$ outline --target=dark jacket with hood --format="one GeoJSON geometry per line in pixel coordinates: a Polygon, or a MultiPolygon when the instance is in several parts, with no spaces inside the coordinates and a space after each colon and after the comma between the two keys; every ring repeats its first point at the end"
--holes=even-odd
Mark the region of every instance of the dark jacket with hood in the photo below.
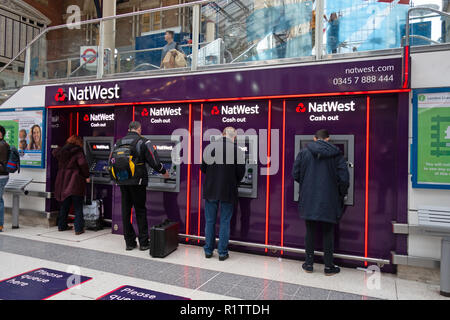
{"type": "Polygon", "coordinates": [[[206,176],[203,185],[203,198],[209,200],[218,200],[230,203],[237,203],[238,199],[238,184],[243,178],[245,174],[245,154],[230,139],[223,137],[223,138],[210,144],[207,148],[212,151],[210,153],[204,152],[201,170],[206,176]],[[208,161],[208,154],[212,156],[208,161]]]}
{"type": "Polygon", "coordinates": [[[66,144],[64,147],[53,150],[52,154],[58,161],[58,170],[55,185],[55,197],[57,201],[61,202],[70,196],[85,196],[86,188],[86,179],[89,178],[89,169],[83,150],[80,146],[72,144],[66,144]]]}
{"type": "Polygon", "coordinates": [[[344,205],[344,198],[348,191],[349,183],[349,174],[347,164],[339,148],[328,142],[323,140],[319,140],[308,144],[306,148],[300,151],[294,163],[292,174],[294,180],[299,183],[299,210],[301,218],[307,220],[327,222],[336,224],[342,217],[344,205]]]}

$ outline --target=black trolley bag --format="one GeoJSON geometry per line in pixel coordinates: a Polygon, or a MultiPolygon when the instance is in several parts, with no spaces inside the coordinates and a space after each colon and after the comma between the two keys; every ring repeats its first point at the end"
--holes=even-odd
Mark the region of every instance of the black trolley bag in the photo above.
{"type": "Polygon", "coordinates": [[[173,222],[169,220],[165,220],[162,224],[156,225],[150,228],[150,255],[153,257],[162,258],[167,256],[178,248],[178,242],[179,222],[173,222]]]}
{"type": "Polygon", "coordinates": [[[83,214],[85,229],[97,231],[103,229],[103,214],[104,209],[102,200],[93,200],[94,178],[92,175],[91,180],[91,196],[90,201],[86,201],[86,203],[83,207],[83,214]]]}

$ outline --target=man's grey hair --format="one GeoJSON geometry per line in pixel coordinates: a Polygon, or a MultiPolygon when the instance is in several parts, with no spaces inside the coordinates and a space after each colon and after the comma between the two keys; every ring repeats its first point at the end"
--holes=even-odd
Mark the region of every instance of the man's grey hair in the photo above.
{"type": "Polygon", "coordinates": [[[132,121],[129,125],[129,131],[138,130],[140,127],[141,129],[141,123],[137,121],[132,121]]]}
{"type": "Polygon", "coordinates": [[[234,140],[234,139],[237,135],[237,134],[236,130],[232,127],[226,127],[223,131],[223,136],[224,136],[232,140],[234,140]]]}

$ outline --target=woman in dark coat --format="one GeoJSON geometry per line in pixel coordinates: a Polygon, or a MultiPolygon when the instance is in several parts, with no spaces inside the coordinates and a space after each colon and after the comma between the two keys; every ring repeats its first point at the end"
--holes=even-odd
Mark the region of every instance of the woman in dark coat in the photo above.
{"type": "Polygon", "coordinates": [[[89,182],[89,168],[82,148],[83,144],[80,137],[73,135],[67,140],[66,145],[53,151],[53,155],[58,161],[58,171],[55,184],[55,194],[56,200],[62,202],[58,218],[58,230],[63,231],[73,229],[67,225],[67,216],[70,208],[73,202],[75,214],[75,219],[74,223],[76,235],[84,233],[83,206],[83,200],[86,190],[86,182],[89,182]]]}

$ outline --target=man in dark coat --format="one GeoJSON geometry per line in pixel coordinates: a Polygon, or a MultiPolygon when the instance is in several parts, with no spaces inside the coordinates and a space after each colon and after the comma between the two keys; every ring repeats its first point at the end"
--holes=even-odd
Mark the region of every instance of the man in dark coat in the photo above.
{"type": "Polygon", "coordinates": [[[223,138],[212,143],[205,149],[201,167],[201,171],[206,175],[203,185],[203,197],[205,200],[205,244],[204,249],[206,258],[211,258],[215,247],[215,227],[217,216],[217,212],[220,206],[220,225],[218,251],[220,261],[224,261],[229,257],[228,250],[228,246],[230,231],[230,223],[233,213],[233,209],[238,200],[238,184],[243,178],[245,174],[245,157],[243,153],[235,142],[237,133],[233,127],[226,127],[223,132],[223,138]]]}
{"type": "Polygon", "coordinates": [[[52,154],[58,161],[58,170],[55,185],[55,195],[56,201],[62,202],[58,218],[58,230],[63,231],[73,229],[67,225],[67,215],[73,202],[75,217],[74,223],[76,235],[84,233],[83,206],[83,201],[86,190],[86,182],[89,182],[89,169],[82,147],[82,141],[80,137],[76,136],[71,136],[64,147],[53,150],[52,154]]]}
{"type": "MultiPolygon", "coordinates": [[[[135,231],[131,223],[131,214],[132,208],[134,206],[139,233],[138,237],[141,252],[150,248],[146,203],[148,179],[148,172],[145,163],[146,163],[157,172],[163,175],[164,178],[169,179],[169,174],[160,161],[155,147],[150,141],[141,135],[142,131],[141,123],[134,121],[129,124],[129,130],[126,136],[118,140],[114,146],[113,150],[122,146],[135,146],[135,150],[137,155],[135,176],[119,184],[121,192],[122,200],[121,204],[122,208],[122,219],[124,236],[127,252],[137,247],[135,231]]],[[[109,162],[111,166],[111,156],[109,162]]]]}
{"type": "Polygon", "coordinates": [[[339,148],[329,142],[329,135],[327,130],[323,129],[317,132],[314,138],[314,142],[308,144],[306,148],[302,149],[299,153],[294,163],[292,174],[295,181],[299,182],[299,210],[301,218],[305,220],[306,226],[306,235],[305,239],[306,255],[306,260],[302,267],[307,272],[313,272],[314,252],[314,236],[316,228],[319,224],[322,228],[323,236],[325,271],[325,275],[331,275],[339,273],[340,269],[333,264],[334,238],[334,228],[341,218],[343,213],[344,205],[344,199],[347,194],[349,185],[349,174],[347,164],[339,148]]]}

